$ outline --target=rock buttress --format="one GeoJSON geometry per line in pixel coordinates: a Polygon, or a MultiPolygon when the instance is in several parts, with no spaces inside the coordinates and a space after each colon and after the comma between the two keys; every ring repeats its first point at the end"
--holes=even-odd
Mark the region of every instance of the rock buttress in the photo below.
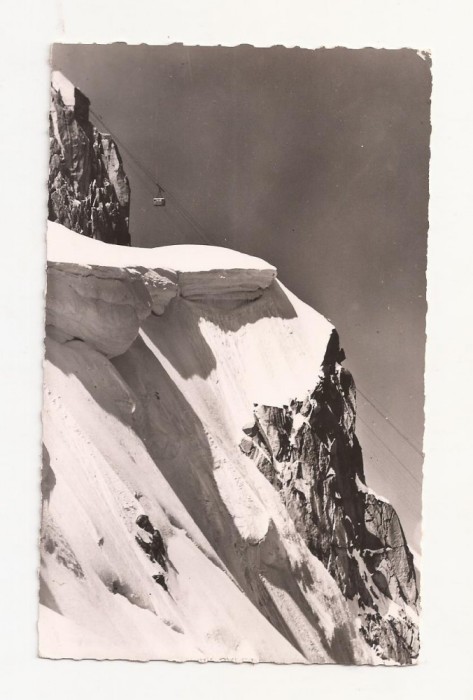
{"type": "Polygon", "coordinates": [[[54,72],[51,86],[50,133],[50,149],[48,218],[76,232],[101,241],[123,245],[130,245],[129,225],[130,189],[117,146],[110,135],[100,133],[89,120],[89,100],[58,72],[54,72]]]}
{"type": "Polygon", "coordinates": [[[241,450],[256,462],[259,469],[279,493],[299,532],[314,555],[324,564],[359,617],[362,634],[381,658],[402,664],[410,664],[417,658],[419,647],[417,621],[418,594],[413,561],[398,516],[390,504],[378,498],[365,484],[362,451],[355,434],[356,390],[352,376],[340,363],[345,357],[338,344],[338,336],[334,330],[315,389],[304,399],[283,407],[254,405],[254,421],[243,427],[245,435],[241,442],[241,450]]]}

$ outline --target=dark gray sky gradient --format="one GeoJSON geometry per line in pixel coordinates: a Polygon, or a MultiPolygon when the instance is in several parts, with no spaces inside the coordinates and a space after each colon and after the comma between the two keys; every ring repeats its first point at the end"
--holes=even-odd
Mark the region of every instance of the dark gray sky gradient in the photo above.
{"type": "MultiPolygon", "coordinates": [[[[52,66],[59,69],[91,99],[92,107],[146,168],[171,190],[204,229],[207,241],[259,256],[276,265],[283,283],[336,324],[358,387],[420,448],[423,434],[423,387],[426,301],[425,294],[431,82],[429,64],[411,50],[314,50],[241,47],[157,47],[116,45],[55,45],[52,66]]],[[[400,515],[411,543],[419,548],[421,458],[359,394],[359,430],[369,483],[392,501],[400,515]]],[[[152,246],[202,241],[194,229],[179,215],[171,200],[164,209],[152,208],[152,195],[130,158],[121,150],[132,188],[131,231],[133,245],[152,246]]]]}

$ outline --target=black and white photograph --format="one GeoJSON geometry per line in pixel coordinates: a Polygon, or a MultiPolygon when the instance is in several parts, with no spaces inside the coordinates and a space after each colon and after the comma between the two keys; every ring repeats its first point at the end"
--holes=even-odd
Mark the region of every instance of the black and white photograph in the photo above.
{"type": "Polygon", "coordinates": [[[39,590],[39,656],[54,659],[409,666],[419,663],[422,610],[422,500],[431,86],[431,56],[426,50],[224,46],[55,43],[51,48],[48,201],[39,590]]]}

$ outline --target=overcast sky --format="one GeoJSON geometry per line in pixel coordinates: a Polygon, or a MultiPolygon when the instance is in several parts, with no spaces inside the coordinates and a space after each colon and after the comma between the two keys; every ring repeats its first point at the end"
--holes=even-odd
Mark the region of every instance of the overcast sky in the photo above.
{"type": "Polygon", "coordinates": [[[358,432],[364,452],[368,482],[396,506],[412,546],[419,548],[421,458],[410,444],[422,447],[425,331],[425,278],[428,217],[428,179],[430,120],[430,65],[412,50],[316,50],[240,47],[158,47],[115,45],[55,45],[52,66],[59,69],[91,99],[92,107],[150,174],[168,188],[199,226],[191,225],[168,197],[165,209],[152,207],[153,183],[144,177],[124,149],[120,149],[132,188],[131,219],[132,245],[145,246],[206,242],[226,246],[264,258],[277,266],[282,283],[335,323],[358,387],[396,426],[396,430],[359,394],[358,432]]]}

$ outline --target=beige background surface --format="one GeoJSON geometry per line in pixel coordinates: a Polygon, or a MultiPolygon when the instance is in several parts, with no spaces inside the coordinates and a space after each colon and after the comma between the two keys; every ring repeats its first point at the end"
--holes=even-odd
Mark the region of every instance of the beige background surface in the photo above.
{"type": "Polygon", "coordinates": [[[1,506],[3,545],[1,570],[2,670],[0,688],[3,698],[90,698],[221,697],[281,697],[300,694],[334,698],[359,697],[468,697],[471,656],[471,610],[469,545],[472,538],[470,511],[472,480],[469,418],[471,332],[471,181],[473,104],[471,99],[470,10],[467,2],[434,3],[417,0],[302,2],[257,2],[251,6],[222,2],[111,2],[17,2],[3,3],[0,79],[4,106],[1,113],[3,230],[2,303],[3,396],[1,422],[3,429],[3,488],[1,506]],[[420,666],[410,669],[249,667],[40,661],[36,659],[36,584],[41,387],[43,248],[46,197],[48,81],[48,44],[54,41],[119,41],[156,43],[285,45],[289,46],[416,47],[432,50],[434,79],[428,286],[426,436],[423,598],[424,603],[423,650],[420,666]]]}

